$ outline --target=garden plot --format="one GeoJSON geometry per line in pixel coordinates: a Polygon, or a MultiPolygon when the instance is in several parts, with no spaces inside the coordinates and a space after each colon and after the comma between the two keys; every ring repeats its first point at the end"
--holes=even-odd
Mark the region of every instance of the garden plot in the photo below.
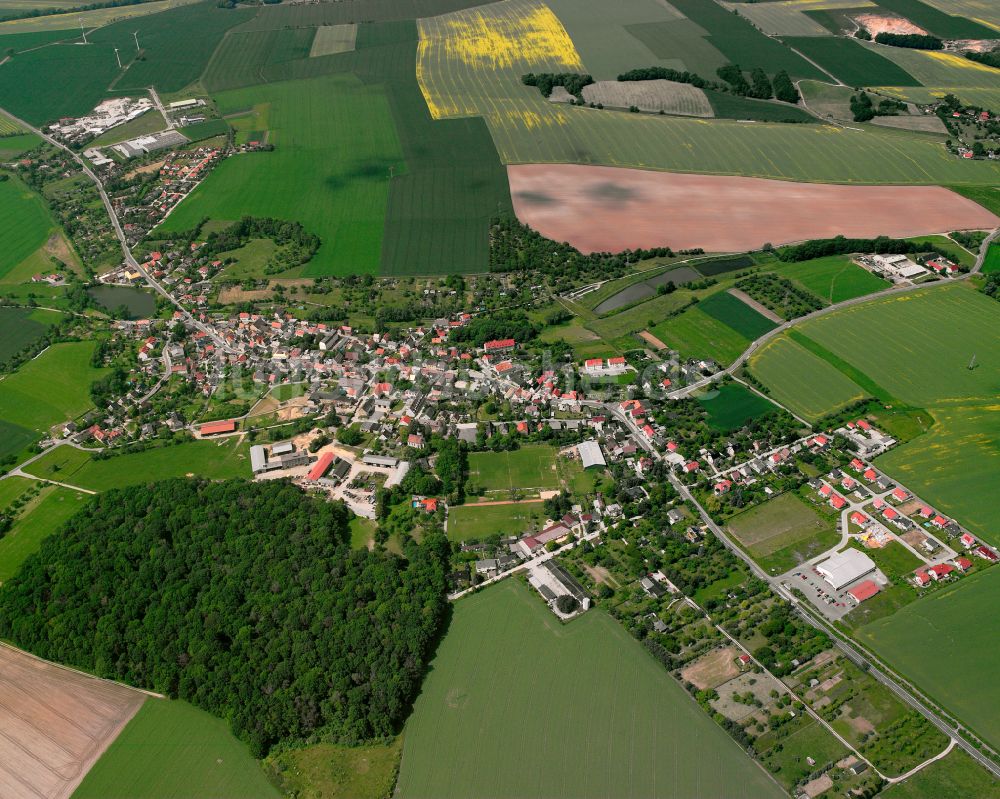
{"type": "Polygon", "coordinates": [[[691,85],[667,80],[658,79],[642,81],[601,81],[585,86],[581,94],[587,102],[607,108],[626,109],[637,108],[641,111],[707,118],[715,116],[712,107],[703,91],[691,85]]]}

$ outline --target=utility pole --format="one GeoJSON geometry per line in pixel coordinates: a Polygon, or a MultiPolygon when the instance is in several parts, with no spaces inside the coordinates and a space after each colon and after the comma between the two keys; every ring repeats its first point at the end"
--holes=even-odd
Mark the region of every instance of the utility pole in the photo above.
{"type": "Polygon", "coordinates": [[[114,49],[119,70],[122,68],[121,61],[120,62],[119,52],[118,48],[114,48],[114,49]]]}

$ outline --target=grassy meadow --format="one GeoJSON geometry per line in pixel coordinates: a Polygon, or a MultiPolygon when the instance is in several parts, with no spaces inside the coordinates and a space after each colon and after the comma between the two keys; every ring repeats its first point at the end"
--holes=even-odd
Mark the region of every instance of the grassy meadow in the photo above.
{"type": "Polygon", "coordinates": [[[712,722],[653,658],[601,609],[593,610],[567,625],[560,624],[536,594],[517,580],[508,580],[457,603],[449,630],[438,651],[404,732],[403,758],[395,795],[401,798],[465,799],[470,796],[544,796],[550,799],[629,797],[760,799],[785,795],[777,785],[745,755],[730,737],[712,722]],[[529,690],[541,675],[548,675],[543,689],[529,690]]]}
{"type": "Polygon", "coordinates": [[[1000,688],[991,677],[995,670],[992,647],[986,644],[1000,634],[1000,623],[996,614],[988,611],[1000,586],[1000,570],[993,568],[964,578],[959,582],[909,604],[892,615],[862,627],[856,634],[858,638],[946,709],[960,718],[974,731],[993,746],[1000,745],[1000,724],[995,709],[1000,701],[1000,688]]]}
{"type": "MultiPolygon", "coordinates": [[[[33,487],[40,489],[36,495],[28,499],[22,507],[16,511],[13,527],[0,540],[0,585],[16,575],[25,559],[37,550],[42,540],[56,531],[61,524],[83,506],[87,499],[85,494],[56,486],[44,486],[24,478],[11,477],[4,480],[1,485],[6,489],[16,489],[19,497],[33,487]]],[[[8,501],[0,500],[0,511],[10,506],[8,501]]]]}
{"type": "Polygon", "coordinates": [[[652,334],[684,357],[697,358],[711,358],[724,365],[730,364],[743,353],[750,343],[750,339],[714,316],[708,315],[699,304],[686,309],[678,315],[668,318],[649,329],[652,334]]]}
{"type": "Polygon", "coordinates": [[[727,432],[739,429],[750,420],[775,412],[777,408],[773,403],[736,382],[729,382],[716,389],[695,397],[707,413],[708,424],[715,429],[727,432]]]}
{"type": "Polygon", "coordinates": [[[770,574],[779,574],[825,551],[836,544],[840,537],[833,518],[824,517],[795,493],[786,493],[732,517],[727,523],[728,529],[742,546],[770,574]]]}
{"type": "MultiPolygon", "coordinates": [[[[32,191],[18,177],[10,176],[6,180],[0,181],[0,284],[5,283],[4,278],[21,263],[43,246],[56,226],[42,198],[32,191]]],[[[4,140],[0,138],[0,148],[4,140]]]]}
{"type": "Polygon", "coordinates": [[[70,484],[94,491],[103,491],[122,486],[191,475],[216,479],[250,476],[248,453],[248,446],[239,442],[239,436],[224,439],[192,441],[104,459],[94,459],[90,453],[70,447],[61,447],[41,458],[26,469],[33,475],[70,484]]]}
{"type": "Polygon", "coordinates": [[[65,317],[57,311],[16,307],[0,307],[0,364],[43,336],[50,327],[65,317]]]}
{"type": "Polygon", "coordinates": [[[831,256],[800,263],[781,264],[769,270],[797,283],[803,288],[830,304],[834,304],[889,288],[891,284],[859,266],[846,256],[831,256]]]}
{"type": "Polygon", "coordinates": [[[105,799],[112,796],[133,799],[180,799],[197,796],[210,796],[219,799],[277,799],[280,795],[267,779],[259,763],[251,757],[246,746],[230,733],[227,722],[181,701],[149,698],[97,762],[74,793],[74,799],[105,799]]]}

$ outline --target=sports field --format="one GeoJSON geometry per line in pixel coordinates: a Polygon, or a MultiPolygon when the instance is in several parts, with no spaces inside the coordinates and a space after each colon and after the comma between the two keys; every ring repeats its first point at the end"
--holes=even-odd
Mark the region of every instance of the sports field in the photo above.
{"type": "Polygon", "coordinates": [[[449,508],[448,519],[448,536],[451,540],[464,541],[475,539],[483,539],[495,534],[507,535],[518,535],[533,528],[540,529],[546,518],[542,502],[521,502],[523,503],[479,506],[468,504],[449,508]]]}
{"type": "Polygon", "coordinates": [[[750,340],[755,340],[776,327],[775,323],[744,302],[738,297],[725,290],[714,294],[701,301],[698,306],[703,312],[734,329],[739,334],[750,340]]]}
{"type": "Polygon", "coordinates": [[[405,730],[403,757],[396,795],[402,799],[464,799],[471,796],[543,796],[549,799],[627,799],[631,797],[761,799],[785,795],[693,701],[654,659],[601,609],[592,610],[566,626],[560,623],[532,590],[513,578],[457,603],[447,635],[439,647],[405,730]]]}
{"type": "Polygon", "coordinates": [[[685,310],[679,315],[670,317],[649,329],[653,335],[686,358],[711,358],[724,365],[730,364],[743,353],[750,343],[750,339],[738,332],[729,325],[706,313],[698,304],[685,310]]]}
{"type": "Polygon", "coordinates": [[[94,459],[87,453],[71,447],[61,447],[30,465],[27,469],[31,474],[67,483],[94,491],[98,491],[150,481],[189,476],[198,476],[216,479],[250,476],[247,444],[239,444],[238,436],[215,441],[205,440],[155,448],[142,452],[117,456],[101,460],[94,459]]]}
{"type": "Polygon", "coordinates": [[[565,31],[545,5],[534,0],[514,0],[420,22],[421,42],[418,65],[419,81],[435,117],[482,116],[486,119],[503,161],[510,163],[583,163],[714,174],[731,174],[817,181],[869,183],[988,183],[1000,180],[1000,165],[970,162],[950,157],[937,142],[924,136],[893,131],[856,132],[825,125],[744,124],[725,120],[707,121],[566,107],[548,102],[537,90],[519,83],[524,72],[576,72],[584,62],[565,31]],[[526,37],[532,46],[518,48],[519,37],[526,37]],[[492,31],[492,37],[474,36],[476,30],[492,31]]]}
{"type": "Polygon", "coordinates": [[[840,538],[833,519],[823,517],[796,494],[784,493],[777,497],[731,518],[727,524],[727,528],[747,552],[764,568],[773,574],[781,573],[802,562],[820,554],[836,544],[840,538]]]}
{"type": "Polygon", "coordinates": [[[768,342],[749,359],[750,372],[770,390],[770,396],[805,419],[812,421],[861,399],[866,395],[864,390],[834,367],[787,336],[782,334],[768,342]]]}
{"type": "Polygon", "coordinates": [[[1000,700],[1000,686],[993,678],[995,671],[994,643],[1000,633],[1000,616],[990,611],[1000,586],[1000,570],[994,568],[965,578],[955,584],[910,604],[888,617],[876,621],[856,631],[858,638],[946,709],[956,715],[993,746],[1000,745],[1000,719],[995,712],[1000,700]]]}
{"type": "Polygon", "coordinates": [[[109,797],[128,797],[132,799],[183,799],[197,796],[221,799],[277,799],[279,793],[268,781],[261,766],[251,757],[246,746],[233,737],[226,722],[184,702],[149,698],[93,768],[73,795],[74,799],[105,799],[109,797]]]}
{"type": "Polygon", "coordinates": [[[849,86],[916,86],[920,83],[901,67],[878,52],[863,47],[854,39],[826,36],[808,36],[802,37],[790,36],[783,39],[786,43],[817,63],[849,86]]]}
{"type": "MultiPolygon", "coordinates": [[[[0,583],[5,582],[15,575],[26,558],[37,550],[42,540],[56,531],[61,524],[83,506],[87,499],[86,494],[55,486],[42,487],[39,494],[18,511],[12,528],[0,540],[0,583]]],[[[8,483],[16,482],[23,491],[31,482],[22,478],[7,478],[3,481],[5,489],[8,483]]],[[[0,511],[4,510],[4,504],[0,504],[0,511]]]]}
{"type": "Polygon", "coordinates": [[[891,284],[859,266],[846,256],[831,256],[804,262],[779,265],[770,270],[799,284],[805,289],[830,304],[834,304],[889,288],[891,284]]]}
{"type": "Polygon", "coordinates": [[[738,429],[751,420],[774,412],[778,409],[773,403],[736,382],[731,382],[695,397],[708,414],[707,423],[715,429],[727,432],[738,429]]]}
{"type": "MultiPolygon", "coordinates": [[[[7,180],[0,181],[0,282],[23,261],[44,245],[55,224],[42,198],[32,191],[17,177],[9,176],[7,180]]],[[[0,351],[5,346],[0,337],[0,351]]]]}
{"type": "Polygon", "coordinates": [[[89,393],[91,383],[103,375],[106,370],[92,368],[89,362],[95,346],[93,341],[56,344],[0,382],[0,420],[33,432],[34,438],[47,432],[51,426],[76,418],[92,406],[89,393]]]}
{"type": "Polygon", "coordinates": [[[546,490],[559,487],[559,479],[555,461],[557,454],[552,446],[541,444],[526,444],[516,450],[504,452],[475,452],[469,454],[469,481],[488,491],[531,490],[546,490]]]}

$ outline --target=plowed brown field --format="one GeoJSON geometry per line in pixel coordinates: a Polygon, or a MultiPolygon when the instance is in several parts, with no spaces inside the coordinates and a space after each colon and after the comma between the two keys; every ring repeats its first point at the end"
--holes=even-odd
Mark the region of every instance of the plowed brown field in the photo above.
{"type": "Polygon", "coordinates": [[[517,217],[550,239],[568,242],[584,252],[613,251],[642,247],[669,246],[676,250],[700,247],[712,253],[753,250],[768,242],[776,245],[843,234],[849,237],[906,237],[957,230],[995,228],[1000,220],[983,207],[944,188],[929,186],[853,186],[791,182],[753,178],[684,174],[598,166],[537,164],[508,166],[512,198],[517,217]]]}

